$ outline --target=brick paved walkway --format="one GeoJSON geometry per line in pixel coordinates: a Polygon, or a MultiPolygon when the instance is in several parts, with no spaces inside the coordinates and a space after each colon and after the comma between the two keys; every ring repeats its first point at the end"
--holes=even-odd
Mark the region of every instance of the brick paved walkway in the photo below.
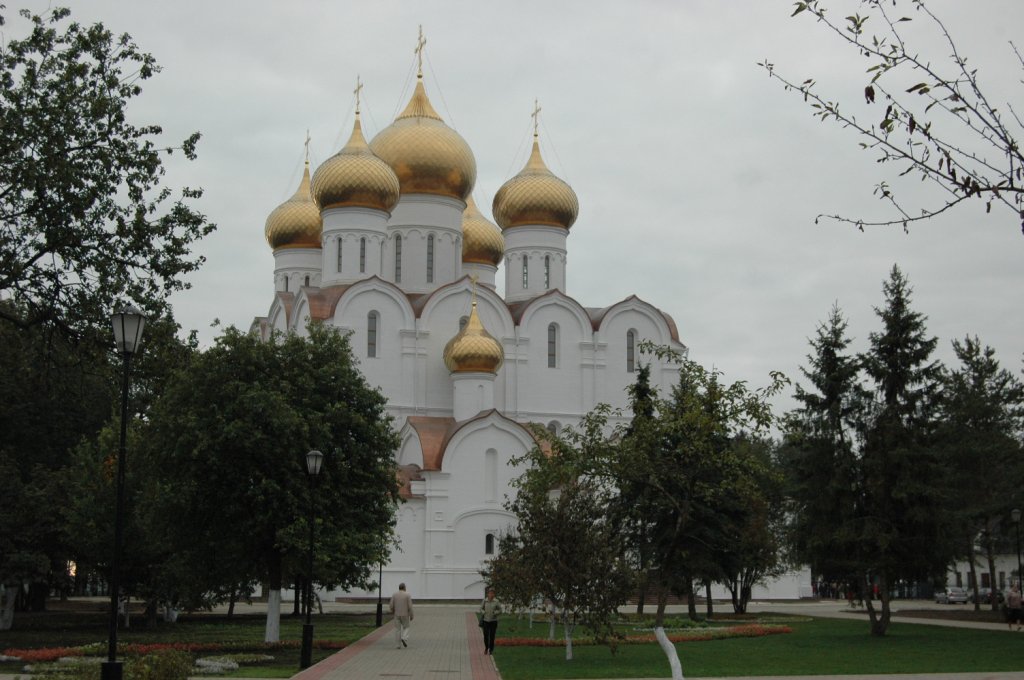
{"type": "Polygon", "coordinates": [[[411,627],[408,648],[397,648],[393,623],[389,620],[380,628],[352,645],[293,677],[293,680],[372,680],[378,678],[398,678],[412,680],[498,680],[499,676],[490,657],[483,654],[482,637],[474,614],[464,606],[428,605],[417,605],[411,627]]]}

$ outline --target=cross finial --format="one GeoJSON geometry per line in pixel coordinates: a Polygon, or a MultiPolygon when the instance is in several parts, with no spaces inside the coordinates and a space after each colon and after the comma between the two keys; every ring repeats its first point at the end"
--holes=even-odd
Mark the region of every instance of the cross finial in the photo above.
{"type": "Polygon", "coordinates": [[[538,124],[539,114],[541,110],[537,99],[535,97],[535,106],[531,116],[533,118],[534,132],[534,137],[537,138],[538,134],[538,124]]]}
{"type": "Polygon", "coordinates": [[[477,292],[476,294],[477,287],[477,283],[479,279],[479,275],[476,273],[474,273],[469,276],[472,286],[472,303],[475,307],[477,292]]]}
{"type": "Polygon", "coordinates": [[[357,75],[357,84],[354,92],[356,99],[356,103],[355,112],[358,117],[360,110],[360,95],[363,88],[363,84],[361,83],[359,75],[357,75]]]}
{"type": "Polygon", "coordinates": [[[423,51],[427,41],[423,34],[422,25],[419,25],[419,34],[416,47],[414,51],[418,59],[418,72],[417,77],[422,79],[423,71],[422,67],[423,63],[423,51]]]}
{"type": "Polygon", "coordinates": [[[309,160],[309,147],[311,139],[310,133],[308,128],[304,144],[305,148],[305,158],[307,165],[309,160]]]}

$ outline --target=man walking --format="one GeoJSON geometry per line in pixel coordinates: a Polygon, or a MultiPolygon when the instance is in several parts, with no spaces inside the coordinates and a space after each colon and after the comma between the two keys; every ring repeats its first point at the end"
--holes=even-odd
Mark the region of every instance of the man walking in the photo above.
{"type": "Polygon", "coordinates": [[[396,648],[403,648],[408,646],[407,642],[409,633],[409,626],[414,617],[412,599],[406,590],[406,584],[400,583],[398,591],[393,594],[389,603],[389,611],[394,615],[396,642],[396,648]]]}

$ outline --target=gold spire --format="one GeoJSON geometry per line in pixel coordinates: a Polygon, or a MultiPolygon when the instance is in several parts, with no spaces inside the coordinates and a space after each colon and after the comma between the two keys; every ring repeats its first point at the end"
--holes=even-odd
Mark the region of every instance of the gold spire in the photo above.
{"type": "Polygon", "coordinates": [[[569,229],[577,218],[579,209],[578,198],[570,186],[551,172],[544,162],[540,151],[538,129],[538,115],[541,109],[536,101],[532,114],[534,127],[534,139],[530,157],[522,170],[502,186],[495,195],[492,210],[496,222],[504,229],[527,225],[545,225],[569,229]]]}
{"type": "Polygon", "coordinates": [[[359,106],[362,84],[357,76],[355,118],[351,135],[347,143],[341,150],[318,167],[312,181],[313,198],[321,210],[338,207],[363,207],[390,212],[398,201],[399,193],[398,179],[387,163],[372,152],[362,132],[359,106]]]}
{"type": "Polygon", "coordinates": [[[422,80],[423,74],[422,65],[423,67],[423,51],[427,42],[427,41],[423,34],[422,25],[419,25],[419,34],[416,47],[414,50],[418,60],[418,67],[417,78],[422,80]]]}
{"type": "Polygon", "coordinates": [[[487,332],[478,316],[474,285],[474,289],[471,313],[465,327],[447,343],[443,355],[445,365],[451,373],[476,372],[485,372],[495,374],[503,364],[504,354],[501,344],[487,332]]]}
{"type": "Polygon", "coordinates": [[[296,192],[287,200],[275,208],[267,218],[265,225],[265,236],[268,243],[274,251],[284,248],[321,248],[322,223],[319,212],[311,196],[310,167],[308,156],[309,135],[307,130],[306,157],[303,175],[296,192]]]}

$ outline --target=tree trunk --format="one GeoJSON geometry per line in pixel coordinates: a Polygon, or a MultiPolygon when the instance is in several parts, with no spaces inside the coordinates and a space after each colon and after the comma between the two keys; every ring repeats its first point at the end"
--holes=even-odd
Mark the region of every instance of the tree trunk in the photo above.
{"type": "Polygon", "coordinates": [[[234,588],[232,588],[229,595],[229,607],[227,613],[227,618],[232,619],[234,615],[234,611],[237,598],[237,590],[234,588]]]}
{"type": "Polygon", "coordinates": [[[714,612],[711,588],[711,581],[705,581],[704,584],[705,588],[706,608],[706,620],[712,620],[714,612]]]}
{"type": "Polygon", "coordinates": [[[15,602],[20,588],[16,585],[4,585],[0,591],[0,631],[10,630],[13,625],[15,610],[15,602]]]}
{"type": "Polygon", "coordinates": [[[865,604],[869,612],[871,623],[871,635],[880,637],[885,636],[891,617],[889,588],[886,574],[881,573],[877,575],[879,597],[881,608],[880,614],[876,613],[871,595],[872,585],[869,579],[864,578],[865,592],[865,604]]]}
{"type": "Polygon", "coordinates": [[[549,609],[549,640],[554,640],[555,638],[557,611],[554,603],[551,603],[549,609]]]}
{"type": "Polygon", "coordinates": [[[566,649],[566,661],[570,661],[573,660],[573,650],[572,637],[575,624],[570,622],[570,618],[567,611],[563,610],[562,614],[563,618],[563,625],[566,649]]]}
{"type": "Polygon", "coordinates": [[[693,621],[697,621],[698,619],[696,607],[695,596],[692,581],[688,581],[686,594],[689,618],[693,621]]]}
{"type": "Polygon", "coordinates": [[[33,612],[42,612],[46,610],[47,599],[50,591],[48,583],[43,582],[30,583],[28,595],[28,611],[33,612]]]}
{"type": "Polygon", "coordinates": [[[644,607],[649,585],[649,577],[645,570],[642,570],[641,572],[636,613],[638,616],[642,616],[644,612],[644,607]]]}
{"type": "Polygon", "coordinates": [[[975,611],[980,611],[980,605],[977,596],[977,585],[978,581],[975,560],[975,553],[972,539],[969,543],[968,557],[969,571],[969,581],[967,589],[966,587],[967,592],[973,592],[974,607],[975,611]]]}
{"type": "Polygon", "coordinates": [[[676,648],[668,639],[664,631],[664,625],[665,613],[667,602],[667,591],[663,586],[658,589],[657,611],[655,622],[655,635],[663,652],[665,654],[672,671],[672,680],[683,680],[683,676],[676,648]]]}
{"type": "Polygon", "coordinates": [[[294,586],[294,593],[293,608],[292,615],[297,617],[302,616],[304,605],[302,596],[305,592],[305,587],[304,578],[300,575],[295,577],[294,586]]]}
{"type": "Polygon", "coordinates": [[[990,578],[990,591],[989,596],[992,611],[998,611],[999,607],[997,593],[997,588],[994,551],[994,542],[991,530],[987,531],[985,544],[986,554],[990,578]]]}
{"type": "Polygon", "coordinates": [[[273,551],[268,555],[269,589],[267,600],[267,615],[265,633],[265,642],[280,642],[280,619],[282,579],[281,566],[282,559],[280,553],[273,551]]]}
{"type": "Polygon", "coordinates": [[[158,600],[154,598],[146,603],[145,614],[147,629],[156,629],[158,624],[158,600]]]}

